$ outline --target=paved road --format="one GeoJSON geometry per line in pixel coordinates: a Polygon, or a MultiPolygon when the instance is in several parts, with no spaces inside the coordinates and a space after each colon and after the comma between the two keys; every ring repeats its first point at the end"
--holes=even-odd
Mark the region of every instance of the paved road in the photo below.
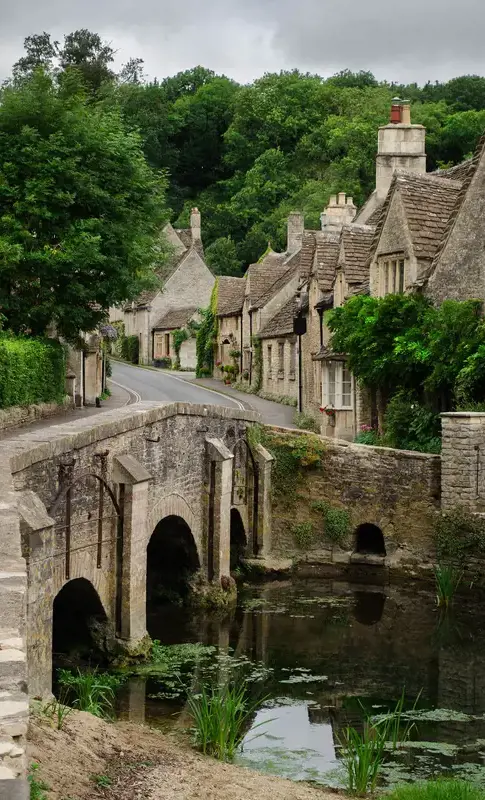
{"type": "Polygon", "coordinates": [[[242,403],[238,400],[193,384],[179,377],[171,375],[165,372],[141,368],[112,361],[112,382],[131,392],[133,400],[152,400],[164,402],[173,402],[177,401],[210,405],[221,405],[233,408],[243,408],[242,403]]]}

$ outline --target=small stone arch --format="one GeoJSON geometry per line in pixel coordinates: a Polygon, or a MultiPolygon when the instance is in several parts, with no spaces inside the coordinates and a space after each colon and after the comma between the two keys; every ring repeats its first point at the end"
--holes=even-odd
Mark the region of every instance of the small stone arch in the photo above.
{"type": "Polygon", "coordinates": [[[193,590],[193,579],[200,569],[201,565],[193,533],[187,523],[182,517],[172,514],[165,517],[158,522],[147,545],[147,567],[146,592],[147,624],[159,606],[167,603],[182,605],[193,590]]]}
{"type": "Polygon", "coordinates": [[[248,543],[244,523],[239,509],[232,507],[230,513],[230,568],[231,572],[238,566],[246,551],[248,543]]]}
{"type": "Polygon", "coordinates": [[[180,517],[185,522],[192,532],[197,550],[198,557],[201,564],[203,563],[203,555],[201,545],[200,526],[198,525],[196,517],[185,499],[179,494],[173,493],[160,499],[154,506],[148,515],[147,526],[147,546],[158,523],[167,517],[174,516],[180,517]]]}
{"type": "Polygon", "coordinates": [[[75,651],[78,659],[101,661],[109,648],[106,639],[108,628],[108,616],[99,595],[91,581],[85,578],[74,578],[65,583],[54,598],[52,614],[52,647],[53,663],[59,663],[64,659],[69,659],[69,654],[75,651]]]}
{"type": "Polygon", "coordinates": [[[355,544],[354,553],[381,556],[386,556],[386,550],[384,536],[381,529],[376,525],[372,523],[365,523],[358,526],[355,532],[355,544]]]}

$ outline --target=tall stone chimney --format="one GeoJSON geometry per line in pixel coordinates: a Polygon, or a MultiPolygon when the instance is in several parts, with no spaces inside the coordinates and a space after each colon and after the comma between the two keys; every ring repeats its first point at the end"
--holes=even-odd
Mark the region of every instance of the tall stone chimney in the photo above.
{"type": "Polygon", "coordinates": [[[378,152],[376,162],[376,186],[377,200],[384,201],[391,183],[393,174],[397,170],[404,170],[418,174],[424,174],[426,170],[426,162],[425,139],[426,130],[424,126],[411,124],[410,104],[395,97],[392,102],[390,120],[389,124],[379,128],[378,143],[378,152]]]}
{"type": "Polygon", "coordinates": [[[296,253],[301,247],[304,228],[304,218],[302,213],[294,211],[290,213],[288,217],[287,228],[287,253],[296,253]]]}
{"type": "Polygon", "coordinates": [[[322,230],[337,230],[341,229],[343,225],[350,224],[353,220],[357,212],[357,209],[353,202],[353,198],[342,192],[337,195],[331,196],[327,207],[320,216],[322,230]]]}
{"type": "Polygon", "coordinates": [[[192,238],[193,243],[201,241],[201,214],[197,208],[192,208],[190,216],[190,223],[192,238]]]}

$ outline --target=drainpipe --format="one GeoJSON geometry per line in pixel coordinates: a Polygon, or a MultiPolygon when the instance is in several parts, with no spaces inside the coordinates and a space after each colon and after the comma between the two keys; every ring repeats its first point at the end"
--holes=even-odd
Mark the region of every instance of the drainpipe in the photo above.
{"type": "Polygon", "coordinates": [[[300,333],[298,336],[298,410],[301,414],[303,410],[302,391],[302,339],[300,333]]]}
{"type": "Polygon", "coordinates": [[[323,309],[318,308],[319,322],[319,328],[320,342],[320,346],[322,349],[324,343],[323,338],[323,309]]]}
{"type": "Polygon", "coordinates": [[[152,364],[154,361],[154,343],[155,331],[156,330],[152,329],[151,334],[151,356],[152,364]]]}
{"type": "Polygon", "coordinates": [[[243,314],[241,311],[240,337],[240,372],[241,378],[242,380],[243,366],[243,314]]]}
{"type": "Polygon", "coordinates": [[[249,372],[249,386],[253,385],[252,384],[252,368],[253,356],[252,333],[252,313],[253,312],[249,311],[249,323],[250,345],[250,349],[249,372]]]}

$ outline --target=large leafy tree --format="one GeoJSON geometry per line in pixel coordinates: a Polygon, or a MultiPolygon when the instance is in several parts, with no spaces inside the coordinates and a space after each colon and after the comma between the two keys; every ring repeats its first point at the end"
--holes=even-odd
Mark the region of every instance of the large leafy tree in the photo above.
{"type": "Polygon", "coordinates": [[[0,108],[0,311],[6,318],[6,326],[17,332],[43,333],[47,325],[54,322],[60,334],[72,339],[81,330],[91,330],[101,321],[107,308],[134,296],[153,279],[154,265],[165,256],[159,233],[164,216],[165,178],[152,172],[145,162],[138,135],[125,131],[118,113],[104,111],[81,95],[67,92],[42,71],[36,71],[32,78],[3,90],[0,108]]]}

